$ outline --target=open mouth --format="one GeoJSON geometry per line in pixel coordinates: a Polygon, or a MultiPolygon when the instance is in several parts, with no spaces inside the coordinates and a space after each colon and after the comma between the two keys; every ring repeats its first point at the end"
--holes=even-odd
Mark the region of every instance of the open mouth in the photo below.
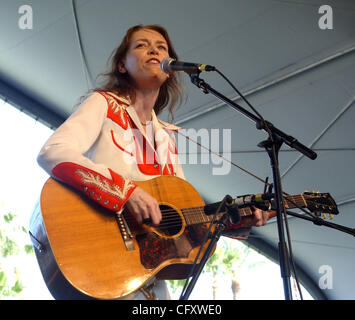
{"type": "Polygon", "coordinates": [[[147,63],[158,64],[160,64],[160,61],[158,59],[154,58],[147,60],[147,63]]]}

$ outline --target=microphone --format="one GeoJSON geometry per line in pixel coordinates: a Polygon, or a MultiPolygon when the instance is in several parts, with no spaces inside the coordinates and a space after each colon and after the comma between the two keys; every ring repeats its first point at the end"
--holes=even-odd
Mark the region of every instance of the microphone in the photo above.
{"type": "Polygon", "coordinates": [[[247,207],[253,205],[257,207],[259,206],[263,209],[265,208],[269,208],[269,204],[267,202],[271,200],[274,196],[274,194],[270,193],[259,193],[261,194],[251,195],[246,195],[240,196],[235,199],[235,204],[240,208],[247,207]]]}
{"type": "MultiPolygon", "coordinates": [[[[253,206],[263,210],[269,210],[270,208],[270,202],[269,202],[274,196],[274,194],[270,193],[260,193],[262,194],[258,194],[254,195],[252,194],[240,196],[234,199],[229,199],[226,205],[230,208],[234,206],[238,207],[236,208],[241,208],[253,206]]],[[[215,213],[219,206],[221,202],[217,202],[215,203],[209,204],[204,206],[204,212],[206,215],[210,215],[215,213]]],[[[222,208],[222,210],[226,209],[227,208],[222,208]]]]}
{"type": "Polygon", "coordinates": [[[161,61],[161,62],[160,66],[162,71],[166,73],[170,73],[174,71],[183,71],[187,73],[192,74],[198,73],[202,71],[214,71],[215,67],[213,66],[202,64],[193,63],[178,61],[174,59],[170,58],[166,58],[161,61]]]}

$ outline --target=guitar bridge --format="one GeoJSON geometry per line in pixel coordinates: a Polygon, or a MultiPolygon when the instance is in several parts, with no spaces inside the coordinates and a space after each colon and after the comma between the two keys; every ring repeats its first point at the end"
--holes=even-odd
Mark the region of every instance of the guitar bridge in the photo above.
{"type": "Polygon", "coordinates": [[[128,252],[134,250],[133,236],[128,226],[122,213],[116,213],[116,220],[122,236],[124,243],[128,252]]]}

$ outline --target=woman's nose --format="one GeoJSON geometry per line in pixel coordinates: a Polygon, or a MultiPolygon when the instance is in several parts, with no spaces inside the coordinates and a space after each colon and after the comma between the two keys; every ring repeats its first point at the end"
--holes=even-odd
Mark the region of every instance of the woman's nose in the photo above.
{"type": "Polygon", "coordinates": [[[150,46],[149,49],[149,54],[157,54],[158,52],[157,48],[154,46],[150,46]]]}

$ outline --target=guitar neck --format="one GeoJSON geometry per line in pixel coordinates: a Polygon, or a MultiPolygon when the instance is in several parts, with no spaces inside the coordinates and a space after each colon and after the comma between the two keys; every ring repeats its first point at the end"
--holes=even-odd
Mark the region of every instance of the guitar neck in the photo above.
{"type": "MultiPolygon", "coordinates": [[[[198,207],[186,208],[182,209],[182,212],[184,216],[187,225],[192,225],[211,222],[215,216],[216,215],[212,214],[206,215],[205,210],[205,206],[200,206],[202,207],[198,207]]],[[[251,208],[249,207],[245,207],[243,208],[239,208],[239,213],[241,217],[246,216],[252,215],[253,213],[251,208]]],[[[217,214],[216,217],[217,218],[221,217],[225,212],[224,209],[223,211],[217,214]]]]}
{"type": "MultiPolygon", "coordinates": [[[[193,207],[181,209],[183,214],[187,225],[192,225],[211,222],[215,215],[211,213],[207,215],[206,212],[206,206],[201,206],[197,207],[193,207]]],[[[307,207],[307,203],[303,195],[302,194],[298,195],[289,195],[283,198],[286,206],[291,209],[298,207],[305,208],[307,207]]],[[[251,207],[243,207],[238,209],[241,217],[249,216],[253,214],[253,211],[251,207]]],[[[224,210],[218,214],[217,214],[216,218],[218,218],[226,212],[224,210]]]]}
{"type": "Polygon", "coordinates": [[[308,204],[303,194],[298,194],[300,195],[290,195],[284,196],[284,202],[286,206],[290,209],[297,208],[307,208],[308,206],[308,204]]]}

